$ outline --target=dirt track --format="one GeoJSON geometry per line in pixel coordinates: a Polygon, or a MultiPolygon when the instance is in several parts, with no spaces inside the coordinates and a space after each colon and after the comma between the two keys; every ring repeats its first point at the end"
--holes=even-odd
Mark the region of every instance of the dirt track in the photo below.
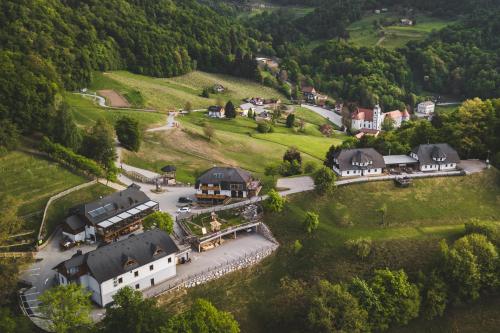
{"type": "Polygon", "coordinates": [[[113,90],[100,90],[96,92],[99,94],[97,95],[103,96],[107,101],[109,105],[109,106],[116,107],[120,107],[127,108],[131,106],[131,105],[125,98],[115,91],[113,90]]]}

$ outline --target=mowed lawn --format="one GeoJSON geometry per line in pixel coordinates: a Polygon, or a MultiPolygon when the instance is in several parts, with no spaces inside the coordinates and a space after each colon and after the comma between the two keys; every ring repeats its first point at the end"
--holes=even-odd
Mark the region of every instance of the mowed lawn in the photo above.
{"type": "MultiPolygon", "coordinates": [[[[11,196],[20,201],[21,205],[18,214],[22,216],[38,212],[41,214],[49,197],[70,188],[88,181],[84,177],[77,175],[55,163],[45,159],[19,151],[14,151],[0,157],[0,197],[7,195],[11,196]]],[[[38,225],[29,225],[28,228],[36,228],[38,225]]],[[[31,220],[40,222],[39,219],[29,219],[31,220]]],[[[0,201],[0,213],[2,209],[2,204],[0,201]]]]}
{"type": "Polygon", "coordinates": [[[92,99],[75,94],[67,93],[64,98],[71,108],[76,124],[82,127],[90,127],[100,118],[106,119],[112,126],[121,116],[127,116],[137,120],[143,129],[161,126],[166,123],[166,115],[158,113],[127,110],[122,110],[103,108],[99,106],[92,99]]]}
{"type": "MultiPolygon", "coordinates": [[[[187,295],[167,296],[160,299],[164,306],[173,310],[182,308],[198,297],[208,298],[219,308],[232,312],[245,332],[261,332],[266,330],[268,300],[277,294],[280,279],[286,276],[314,283],[317,279],[324,278],[334,282],[348,281],[355,276],[368,277],[376,268],[405,269],[414,281],[420,269],[424,271],[433,263],[439,252],[439,242],[442,238],[452,241],[464,233],[464,222],[476,219],[500,226],[500,173],[495,169],[471,176],[416,180],[409,189],[396,189],[392,182],[371,183],[337,188],[332,198],[318,198],[311,192],[290,197],[283,213],[267,215],[265,219],[280,243],[279,251],[258,266],[235,273],[201,286],[188,290],[187,295]],[[344,244],[347,240],[369,236],[373,241],[372,252],[368,258],[361,260],[348,251],[344,244]],[[320,218],[319,228],[309,236],[305,231],[302,224],[307,211],[319,212],[320,218]],[[388,206],[387,225],[381,225],[381,215],[375,210],[385,202],[388,206]],[[304,246],[298,254],[294,253],[292,245],[298,239],[304,246]]],[[[415,323],[410,330],[401,330],[401,332],[438,331],[424,328],[433,326],[415,323]]],[[[436,323],[436,327],[448,328],[455,323],[460,322],[455,313],[453,319],[446,318],[445,323],[436,323]]],[[[280,332],[294,331],[289,327],[284,327],[280,332]]]]}
{"type": "Polygon", "coordinates": [[[264,169],[268,164],[281,162],[284,152],[290,147],[295,147],[302,152],[304,162],[314,161],[320,164],[331,145],[342,143],[343,135],[337,135],[332,138],[324,137],[318,130],[316,125],[306,123],[305,134],[287,128],[282,124],[275,125],[275,133],[259,134],[256,129],[257,123],[252,119],[244,117],[238,117],[234,119],[211,119],[203,112],[193,112],[188,115],[176,117],[183,128],[154,133],[146,133],[144,137],[144,143],[139,152],[135,153],[126,152],[124,162],[139,167],[157,171],[166,164],[176,164],[178,171],[178,179],[182,182],[192,183],[198,174],[214,164],[221,165],[238,166],[260,175],[264,175],[264,169]],[[202,132],[204,124],[209,124],[215,131],[215,138],[209,141],[202,132]]]}
{"type": "Polygon", "coordinates": [[[398,21],[403,17],[391,12],[378,14],[372,13],[353,23],[348,28],[350,37],[350,41],[359,46],[373,46],[377,45],[390,49],[394,49],[402,46],[411,41],[417,41],[425,39],[433,30],[439,30],[454,22],[424,15],[416,15],[416,25],[412,26],[404,26],[394,25],[383,27],[382,31],[375,27],[373,22],[377,20],[389,19],[398,21]]]}
{"type": "Polygon", "coordinates": [[[226,75],[208,73],[199,71],[195,71],[185,75],[171,78],[154,78],[146,76],[134,74],[124,71],[116,71],[103,74],[107,77],[118,82],[120,84],[141,92],[144,98],[146,107],[155,109],[161,111],[183,108],[188,101],[192,104],[193,108],[205,108],[216,103],[217,97],[225,101],[232,100],[236,106],[242,103],[243,99],[251,97],[274,98],[279,98],[285,101],[285,97],[274,89],[249,80],[226,75]],[[210,98],[200,97],[204,88],[210,88],[215,84],[222,84],[226,89],[225,93],[218,94],[211,94],[210,98]]]}
{"type": "Polygon", "coordinates": [[[60,224],[61,224],[68,215],[69,209],[77,205],[91,202],[114,192],[114,190],[104,185],[98,183],[71,193],[59,199],[52,203],[47,212],[46,226],[47,230],[47,234],[51,234],[54,229],[60,224]]]}

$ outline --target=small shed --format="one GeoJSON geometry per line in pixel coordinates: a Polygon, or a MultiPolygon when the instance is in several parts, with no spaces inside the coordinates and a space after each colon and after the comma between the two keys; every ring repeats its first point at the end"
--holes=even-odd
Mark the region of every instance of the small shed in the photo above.
{"type": "Polygon", "coordinates": [[[161,178],[163,179],[163,183],[166,184],[166,185],[175,183],[176,175],[176,167],[173,165],[167,165],[161,168],[162,173],[161,178]]]}

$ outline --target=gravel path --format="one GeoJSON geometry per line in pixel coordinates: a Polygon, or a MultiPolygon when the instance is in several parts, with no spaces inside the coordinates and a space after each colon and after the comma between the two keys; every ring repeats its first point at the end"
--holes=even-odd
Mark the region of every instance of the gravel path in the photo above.
{"type": "Polygon", "coordinates": [[[343,127],[342,120],[342,116],[341,116],[334,112],[321,107],[311,105],[307,104],[303,104],[300,106],[308,109],[322,116],[330,121],[339,127],[343,127]]]}

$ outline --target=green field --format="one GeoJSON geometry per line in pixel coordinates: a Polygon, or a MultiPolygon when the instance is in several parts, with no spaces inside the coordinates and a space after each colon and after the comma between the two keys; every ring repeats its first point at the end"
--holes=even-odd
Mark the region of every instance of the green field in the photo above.
{"type": "Polygon", "coordinates": [[[46,224],[47,234],[51,234],[56,227],[64,221],[64,218],[68,216],[69,209],[77,205],[94,201],[100,197],[108,195],[114,192],[114,190],[99,183],[88,187],[69,194],[59,199],[52,203],[47,212],[46,224]]]}
{"type": "Polygon", "coordinates": [[[166,121],[166,116],[162,114],[157,113],[126,110],[109,109],[98,106],[92,99],[75,94],[67,93],[64,97],[65,101],[70,105],[73,115],[78,126],[85,127],[90,127],[100,118],[104,118],[113,125],[119,117],[128,116],[139,121],[140,125],[143,129],[151,127],[157,127],[163,125],[166,121]]]}
{"type": "Polygon", "coordinates": [[[130,73],[124,71],[110,72],[103,74],[107,77],[130,89],[138,90],[144,98],[146,107],[162,111],[183,108],[188,100],[195,109],[200,108],[205,108],[216,103],[217,97],[225,101],[232,100],[235,105],[239,105],[243,99],[251,97],[274,98],[280,98],[284,100],[284,96],[273,89],[248,80],[220,74],[214,74],[197,71],[192,72],[182,76],[170,78],[154,78],[130,73]],[[205,98],[200,96],[204,88],[211,87],[216,83],[221,84],[227,89],[226,92],[219,94],[211,94],[211,98],[205,98]]]}
{"type": "MultiPolygon", "coordinates": [[[[213,282],[188,290],[187,295],[167,296],[161,300],[164,306],[171,309],[182,308],[198,297],[208,298],[218,307],[232,312],[240,323],[244,332],[266,332],[268,302],[278,291],[279,278],[288,276],[313,283],[317,278],[325,278],[331,281],[348,281],[354,276],[368,277],[376,268],[405,269],[413,280],[419,271],[427,269],[439,252],[439,240],[444,238],[452,241],[464,233],[463,223],[474,218],[500,225],[500,173],[494,169],[480,174],[463,177],[415,180],[410,189],[398,189],[390,182],[369,183],[338,188],[331,199],[317,198],[309,193],[292,196],[282,214],[266,215],[266,221],[281,245],[277,253],[256,267],[235,273],[213,282]],[[362,236],[373,238],[372,252],[366,260],[360,260],[348,251],[344,245],[345,241],[362,236]],[[306,234],[301,224],[307,211],[317,211],[320,215],[320,227],[311,235],[306,234]],[[388,205],[387,225],[381,226],[381,215],[376,211],[384,202],[388,205]],[[293,254],[292,245],[295,240],[300,240],[304,248],[297,254],[293,254]]],[[[423,332],[422,328],[428,326],[417,324],[410,332],[423,332]]],[[[292,327],[284,327],[279,331],[287,332],[294,331],[292,327]]],[[[452,319],[446,324],[438,324],[443,327],[452,325],[452,319]]],[[[497,308],[492,314],[498,315],[497,308]]]]}
{"type": "Polygon", "coordinates": [[[123,96],[133,107],[138,108],[144,108],[144,99],[142,95],[139,91],[126,86],[110,78],[106,75],[100,72],[94,72],[92,81],[89,89],[94,92],[99,90],[110,89],[114,90],[123,96]]]}
{"type": "MultiPolygon", "coordinates": [[[[21,206],[18,212],[20,216],[35,214],[32,218],[27,219],[26,229],[37,229],[40,222],[44,207],[49,197],[67,189],[88,181],[83,177],[75,174],[57,164],[40,157],[17,151],[13,151],[0,158],[0,196],[9,195],[20,201],[21,206]]],[[[0,213],[2,208],[0,201],[0,213]]]]}
{"type": "Polygon", "coordinates": [[[374,27],[373,22],[377,20],[387,19],[392,20],[398,20],[402,18],[395,13],[389,12],[378,14],[372,13],[353,23],[348,28],[350,36],[350,41],[359,46],[366,46],[366,47],[378,45],[390,49],[395,49],[402,46],[411,41],[417,41],[425,39],[433,30],[440,30],[454,21],[448,21],[424,15],[416,15],[416,25],[412,26],[408,26],[391,25],[378,29],[374,27]]]}
{"type": "Polygon", "coordinates": [[[138,153],[126,152],[124,162],[135,166],[158,171],[164,164],[175,164],[179,170],[177,176],[180,181],[193,183],[197,175],[205,169],[215,164],[224,165],[239,166],[262,176],[265,166],[271,163],[279,163],[287,147],[296,146],[303,154],[304,161],[312,160],[320,163],[331,145],[340,143],[344,137],[339,135],[333,138],[323,137],[319,132],[316,125],[306,124],[305,133],[296,132],[281,125],[275,126],[275,133],[261,134],[256,131],[256,124],[254,120],[242,117],[234,119],[211,119],[201,112],[193,112],[188,115],[176,118],[182,125],[182,129],[177,129],[166,132],[146,133],[143,146],[138,153]],[[210,142],[204,137],[202,127],[205,123],[209,124],[215,129],[216,137],[210,142]]]}

